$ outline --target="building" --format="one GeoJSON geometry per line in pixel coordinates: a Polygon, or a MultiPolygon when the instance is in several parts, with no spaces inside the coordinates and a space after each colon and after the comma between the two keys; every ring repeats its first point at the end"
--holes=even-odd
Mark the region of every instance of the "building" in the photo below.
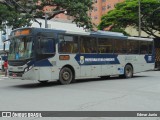
{"type": "Polygon", "coordinates": [[[114,9],[116,4],[125,1],[123,0],[94,0],[95,2],[94,6],[93,4],[93,9],[90,13],[91,19],[92,17],[92,22],[96,25],[98,25],[100,23],[102,15],[106,14],[108,11],[109,13],[109,11],[114,9]]]}
{"type": "MultiPolygon", "coordinates": [[[[106,14],[107,12],[113,9],[114,9],[115,5],[120,2],[122,2],[125,0],[92,0],[94,1],[93,10],[88,13],[89,15],[92,19],[92,23],[95,23],[93,24],[98,25],[100,23],[102,15],[106,14]]],[[[53,19],[58,19],[63,20],[61,19],[66,20],[70,20],[74,19],[70,16],[68,16],[64,14],[60,14],[54,17],[56,18],[53,19]]],[[[44,8],[44,11],[49,12],[47,13],[52,12],[52,7],[48,6],[44,8]]]]}

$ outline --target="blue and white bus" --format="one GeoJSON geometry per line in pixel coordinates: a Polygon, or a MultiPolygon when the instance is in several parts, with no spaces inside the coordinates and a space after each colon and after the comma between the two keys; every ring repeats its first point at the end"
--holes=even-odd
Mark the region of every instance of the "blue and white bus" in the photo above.
{"type": "Polygon", "coordinates": [[[93,32],[82,32],[58,30],[54,29],[32,28],[20,28],[22,29],[17,29],[11,32],[9,54],[8,53],[9,71],[9,78],[19,78],[29,80],[37,80],[40,82],[54,81],[59,80],[61,84],[68,84],[77,79],[86,78],[105,77],[109,76],[118,75],[122,77],[129,78],[133,77],[133,74],[144,71],[154,69],[154,47],[153,39],[145,38],[131,37],[125,36],[121,33],[105,32],[101,31],[93,32]]]}

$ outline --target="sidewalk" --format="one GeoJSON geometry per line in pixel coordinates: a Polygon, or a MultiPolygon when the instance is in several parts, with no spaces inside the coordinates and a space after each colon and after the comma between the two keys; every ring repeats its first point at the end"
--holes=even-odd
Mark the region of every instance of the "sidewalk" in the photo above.
{"type": "Polygon", "coordinates": [[[5,73],[0,70],[0,75],[4,75],[5,73]]]}
{"type": "Polygon", "coordinates": [[[0,71],[0,80],[3,80],[8,78],[8,76],[5,76],[5,73],[0,71]]]}

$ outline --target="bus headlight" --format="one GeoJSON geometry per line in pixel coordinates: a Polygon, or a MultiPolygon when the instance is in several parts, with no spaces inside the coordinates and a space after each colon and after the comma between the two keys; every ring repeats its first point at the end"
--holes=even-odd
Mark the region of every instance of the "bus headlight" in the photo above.
{"type": "Polygon", "coordinates": [[[30,66],[29,65],[28,70],[30,70],[34,67],[32,66],[30,66]]]}
{"type": "Polygon", "coordinates": [[[24,70],[24,72],[26,72],[32,69],[34,67],[32,66],[28,66],[30,67],[26,67],[24,70]]]}
{"type": "Polygon", "coordinates": [[[28,71],[28,67],[24,69],[24,72],[27,72],[28,71]]]}

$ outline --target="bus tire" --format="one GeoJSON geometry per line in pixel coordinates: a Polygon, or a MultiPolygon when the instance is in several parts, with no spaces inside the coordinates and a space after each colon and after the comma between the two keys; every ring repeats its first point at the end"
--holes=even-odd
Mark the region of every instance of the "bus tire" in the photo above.
{"type": "Polygon", "coordinates": [[[132,66],[128,64],[128,65],[125,66],[124,73],[124,77],[127,78],[132,78],[133,76],[133,70],[132,66]]]}
{"type": "Polygon", "coordinates": [[[65,68],[62,68],[59,74],[59,80],[61,84],[65,85],[66,84],[70,84],[73,79],[73,73],[71,69],[67,67],[63,67],[65,68]]]}

